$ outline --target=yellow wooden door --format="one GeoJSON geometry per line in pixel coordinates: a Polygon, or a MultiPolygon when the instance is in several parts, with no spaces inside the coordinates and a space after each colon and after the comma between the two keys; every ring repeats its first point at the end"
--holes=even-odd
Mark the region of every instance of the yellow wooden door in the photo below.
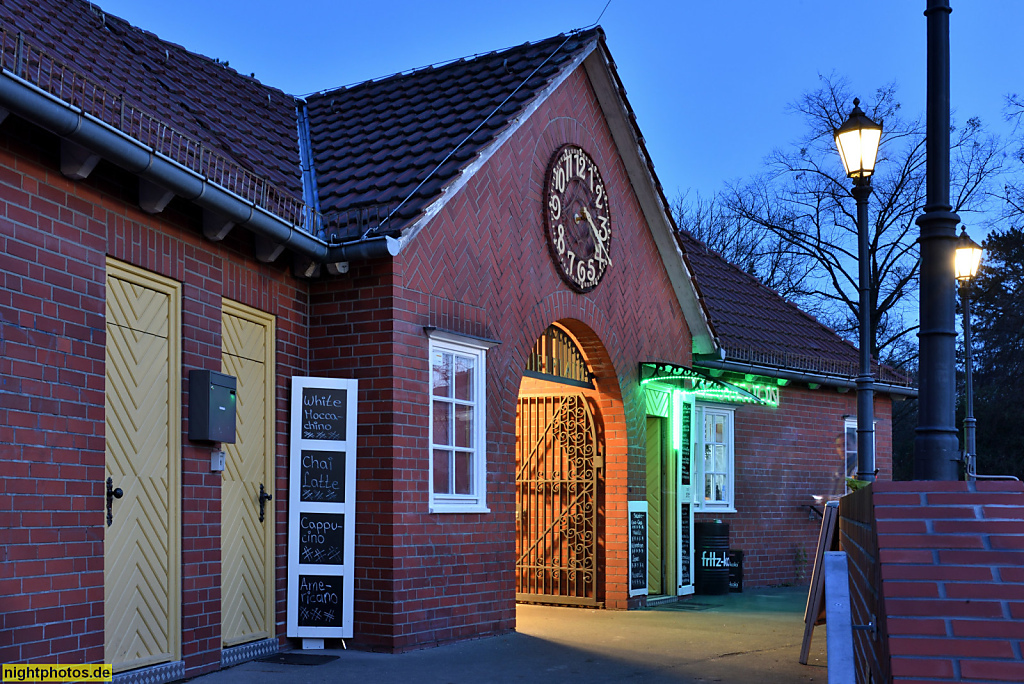
{"type": "Polygon", "coordinates": [[[116,672],[180,659],[180,485],[180,284],[119,262],[107,260],[105,402],[106,475],[124,496],[111,502],[112,519],[104,539],[104,659],[116,672]]]}
{"type": "Polygon", "coordinates": [[[274,320],[272,316],[228,300],[222,300],[222,371],[237,378],[236,425],[236,443],[224,445],[227,455],[222,480],[222,638],[224,647],[271,637],[274,633],[274,500],[266,501],[263,522],[259,517],[260,485],[270,494],[274,495],[274,320]]]}
{"type": "Polygon", "coordinates": [[[663,582],[663,550],[662,507],[663,503],[662,488],[662,445],[663,441],[662,430],[662,418],[647,416],[647,427],[646,466],[648,515],[648,592],[652,595],[665,593],[663,582]]]}

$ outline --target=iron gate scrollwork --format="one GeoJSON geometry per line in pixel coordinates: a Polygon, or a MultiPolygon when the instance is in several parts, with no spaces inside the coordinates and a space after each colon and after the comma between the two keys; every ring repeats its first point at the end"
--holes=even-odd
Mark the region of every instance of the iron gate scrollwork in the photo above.
{"type": "Polygon", "coordinates": [[[595,417],[586,395],[576,394],[561,396],[522,396],[519,400],[517,419],[517,563],[516,567],[517,601],[577,605],[602,605],[598,598],[598,481],[603,462],[602,446],[599,442],[595,417]]]}

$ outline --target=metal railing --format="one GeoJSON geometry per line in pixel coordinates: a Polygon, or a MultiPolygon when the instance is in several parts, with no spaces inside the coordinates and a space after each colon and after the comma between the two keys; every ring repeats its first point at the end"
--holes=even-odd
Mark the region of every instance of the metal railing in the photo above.
{"type": "MultiPolygon", "coordinates": [[[[846,361],[782,352],[767,352],[749,348],[745,349],[729,348],[729,359],[767,366],[789,368],[843,377],[855,377],[860,373],[857,361],[846,361]]],[[[913,381],[907,376],[888,366],[873,364],[872,371],[876,381],[907,387],[913,386],[913,381]]]]}
{"type": "Polygon", "coordinates": [[[244,168],[237,162],[170,126],[128,99],[124,93],[113,91],[93,81],[74,68],[27,41],[23,34],[0,26],[0,66],[27,82],[118,130],[163,156],[197,173],[215,184],[284,221],[316,235],[322,235],[323,217],[300,200],[262,177],[244,168]]]}

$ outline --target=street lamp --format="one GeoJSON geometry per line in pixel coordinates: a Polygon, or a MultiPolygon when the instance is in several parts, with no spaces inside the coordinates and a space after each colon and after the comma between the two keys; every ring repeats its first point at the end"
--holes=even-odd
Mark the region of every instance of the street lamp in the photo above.
{"type": "Polygon", "coordinates": [[[966,400],[964,425],[964,446],[966,470],[968,477],[976,470],[973,466],[976,455],[975,446],[975,420],[973,410],[972,345],[970,310],[970,289],[973,278],[977,275],[982,257],[982,248],[967,235],[966,228],[962,226],[962,231],[957,241],[955,253],[955,275],[959,282],[963,311],[965,362],[965,392],[966,400]]]}
{"type": "Polygon", "coordinates": [[[955,358],[955,281],[953,273],[956,227],[960,222],[950,203],[950,57],[949,20],[951,9],[948,0],[927,0],[927,101],[926,124],[926,201],[923,214],[918,218],[920,255],[919,379],[918,418],[914,451],[914,480],[958,480],[959,442],[955,422],[956,367],[955,358]]]}
{"type": "Polygon", "coordinates": [[[857,391],[857,421],[858,479],[870,482],[875,480],[873,397],[873,380],[871,372],[871,355],[870,316],[871,312],[868,219],[868,200],[872,191],[870,178],[873,173],[883,126],[874,122],[859,109],[859,99],[854,98],[854,107],[848,119],[833,135],[848,178],[853,180],[853,193],[857,206],[859,278],[859,374],[856,381],[857,391]]]}

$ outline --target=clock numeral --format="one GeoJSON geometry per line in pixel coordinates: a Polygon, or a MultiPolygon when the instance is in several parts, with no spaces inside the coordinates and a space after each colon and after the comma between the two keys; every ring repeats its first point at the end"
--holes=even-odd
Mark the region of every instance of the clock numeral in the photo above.
{"type": "Polygon", "coordinates": [[[560,219],[561,209],[561,202],[559,196],[553,193],[549,197],[549,207],[552,220],[556,221],[560,219]]]}
{"type": "Polygon", "coordinates": [[[557,230],[556,247],[557,251],[560,256],[565,253],[565,236],[564,227],[561,223],[557,226],[557,230]]]}
{"type": "Polygon", "coordinates": [[[596,197],[595,206],[598,208],[602,208],[606,199],[605,194],[605,189],[603,185],[599,183],[596,188],[596,197]]]}
{"type": "Polygon", "coordinates": [[[585,281],[587,272],[587,267],[584,261],[582,259],[577,263],[576,272],[576,276],[577,282],[581,283],[581,284],[585,281]]]}
{"type": "Polygon", "coordinates": [[[592,259],[588,259],[587,266],[586,276],[588,282],[594,282],[596,275],[595,258],[590,258],[592,259]]]}
{"type": "Polygon", "coordinates": [[[558,166],[553,171],[553,181],[556,189],[559,193],[563,193],[565,191],[566,181],[566,174],[565,170],[562,166],[558,166]]]}
{"type": "Polygon", "coordinates": [[[574,269],[574,267],[576,260],[576,254],[572,250],[568,250],[567,252],[569,260],[569,267],[566,271],[571,274],[574,269]]]}

